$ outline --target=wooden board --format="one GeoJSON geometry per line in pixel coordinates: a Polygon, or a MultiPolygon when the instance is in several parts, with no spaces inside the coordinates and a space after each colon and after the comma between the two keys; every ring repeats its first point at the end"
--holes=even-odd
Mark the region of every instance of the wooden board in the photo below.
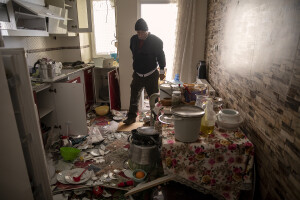
{"type": "Polygon", "coordinates": [[[125,197],[131,195],[145,190],[153,187],[164,183],[175,179],[175,175],[171,174],[173,175],[169,175],[159,178],[136,187],[129,191],[124,195],[125,197]]]}
{"type": "Polygon", "coordinates": [[[119,132],[129,132],[133,130],[134,129],[139,128],[137,127],[142,127],[144,123],[142,122],[136,122],[132,124],[128,125],[127,125],[122,122],[120,122],[117,130],[119,132]]]}

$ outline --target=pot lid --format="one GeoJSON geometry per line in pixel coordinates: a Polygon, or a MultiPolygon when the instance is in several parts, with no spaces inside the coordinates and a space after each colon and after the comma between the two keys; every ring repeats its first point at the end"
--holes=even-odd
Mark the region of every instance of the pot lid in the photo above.
{"type": "Polygon", "coordinates": [[[180,105],[178,106],[172,107],[171,110],[172,114],[177,115],[175,116],[186,117],[202,117],[204,114],[205,113],[203,109],[199,107],[191,105],[180,105]]]}
{"type": "Polygon", "coordinates": [[[142,135],[152,136],[153,135],[158,135],[158,132],[154,129],[155,128],[151,126],[149,127],[141,127],[137,128],[137,132],[142,135]]]}

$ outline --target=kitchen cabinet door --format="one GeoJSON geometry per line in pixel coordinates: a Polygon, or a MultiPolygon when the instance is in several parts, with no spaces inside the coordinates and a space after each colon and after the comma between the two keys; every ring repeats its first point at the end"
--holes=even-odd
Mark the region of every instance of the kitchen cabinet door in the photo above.
{"type": "Polygon", "coordinates": [[[81,83],[81,78],[79,77],[77,77],[72,79],[68,81],[66,82],[68,83],[81,83]]]}
{"type": "MultiPolygon", "coordinates": [[[[1,141],[6,143],[6,145],[0,145],[2,154],[6,154],[2,156],[3,161],[2,163],[1,172],[6,173],[6,177],[1,175],[1,179],[8,181],[7,184],[1,184],[1,198],[4,199],[21,199],[19,198],[14,198],[18,192],[25,193],[28,187],[23,188],[19,183],[15,182],[14,187],[5,189],[8,183],[11,184],[13,180],[11,175],[15,175],[20,173],[24,170],[28,173],[31,188],[35,199],[43,199],[48,200],[52,199],[49,177],[47,171],[45,151],[44,151],[42,142],[38,117],[37,108],[34,102],[26,60],[25,55],[25,50],[20,48],[18,49],[0,48],[0,78],[4,83],[8,83],[10,93],[10,105],[13,105],[13,111],[1,110],[1,113],[8,115],[12,115],[15,119],[16,124],[12,124],[14,121],[8,121],[11,123],[5,123],[4,119],[1,115],[1,123],[6,126],[1,126],[1,141]],[[18,146],[18,141],[21,142],[23,152],[22,153],[26,162],[26,169],[21,170],[22,165],[15,164],[17,160],[21,162],[19,155],[13,156],[14,150],[17,151],[21,148],[10,151],[6,146],[13,147],[18,146]],[[7,198],[2,195],[3,188],[7,192],[11,191],[11,195],[7,198]],[[10,130],[16,131],[9,128],[9,126],[17,127],[19,133],[10,133],[10,130]],[[18,134],[14,136],[8,136],[11,134],[18,134]],[[14,162],[9,161],[14,157],[14,162]],[[9,171],[5,171],[6,167],[8,167],[9,171]],[[8,155],[10,158],[6,159],[8,155]]],[[[1,102],[3,107],[8,108],[9,104],[5,105],[7,100],[1,97],[1,102]]],[[[6,86],[1,82],[0,86],[1,92],[5,91],[6,86]]],[[[23,183],[23,176],[19,176],[19,181],[23,183]]],[[[24,195],[22,199],[28,199],[24,195]]],[[[6,98],[9,95],[6,95],[2,93],[6,98]]],[[[6,120],[9,119],[6,115],[6,120]]]]}
{"type": "Polygon", "coordinates": [[[67,34],[67,27],[68,19],[67,21],[68,15],[68,10],[63,8],[58,7],[50,5],[49,6],[49,10],[50,10],[60,16],[64,18],[64,20],[60,20],[52,18],[49,18],[48,21],[48,30],[49,34],[67,34]]]}
{"type": "Polygon", "coordinates": [[[82,32],[91,32],[92,30],[91,17],[91,9],[90,0],[65,0],[65,4],[70,6],[66,7],[67,10],[68,8],[68,16],[71,20],[68,21],[68,31],[77,33],[82,32]]]}
{"type": "Polygon", "coordinates": [[[15,112],[11,97],[10,90],[7,79],[5,70],[2,62],[2,58],[0,55],[0,83],[1,95],[0,116],[1,120],[0,121],[1,132],[0,149],[2,153],[1,173],[0,171],[1,178],[0,182],[1,188],[1,199],[23,199],[34,200],[30,185],[30,180],[27,169],[26,163],[26,159],[24,156],[20,135],[17,124],[17,120],[15,116],[15,112]]]}
{"type": "Polygon", "coordinates": [[[55,90],[55,107],[57,115],[58,126],[61,126],[61,134],[67,133],[67,124],[70,124],[70,135],[86,135],[88,132],[86,121],[85,101],[84,96],[83,84],[77,83],[78,84],[60,83],[53,83],[53,90],[55,90]]]}

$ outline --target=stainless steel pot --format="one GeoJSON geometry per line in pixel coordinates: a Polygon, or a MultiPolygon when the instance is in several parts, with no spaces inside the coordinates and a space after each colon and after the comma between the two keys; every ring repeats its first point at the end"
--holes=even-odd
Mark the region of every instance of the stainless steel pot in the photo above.
{"type": "Polygon", "coordinates": [[[154,128],[155,127],[140,127],[138,128],[133,130],[131,135],[127,138],[130,144],[129,155],[130,160],[135,163],[142,165],[150,165],[154,164],[159,156],[159,151],[158,149],[160,145],[160,141],[159,134],[154,128]]]}
{"type": "Polygon", "coordinates": [[[147,146],[143,146],[132,144],[130,144],[129,157],[132,162],[142,165],[151,165],[156,162],[158,157],[159,157],[159,153],[157,145],[147,146]]]}

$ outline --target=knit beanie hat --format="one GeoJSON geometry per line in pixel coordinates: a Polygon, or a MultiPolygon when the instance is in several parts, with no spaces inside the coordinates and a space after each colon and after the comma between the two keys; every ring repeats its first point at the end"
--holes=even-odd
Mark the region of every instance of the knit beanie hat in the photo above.
{"type": "Polygon", "coordinates": [[[140,18],[139,21],[138,19],[135,25],[135,30],[138,31],[148,31],[148,27],[146,21],[144,19],[140,18]]]}

